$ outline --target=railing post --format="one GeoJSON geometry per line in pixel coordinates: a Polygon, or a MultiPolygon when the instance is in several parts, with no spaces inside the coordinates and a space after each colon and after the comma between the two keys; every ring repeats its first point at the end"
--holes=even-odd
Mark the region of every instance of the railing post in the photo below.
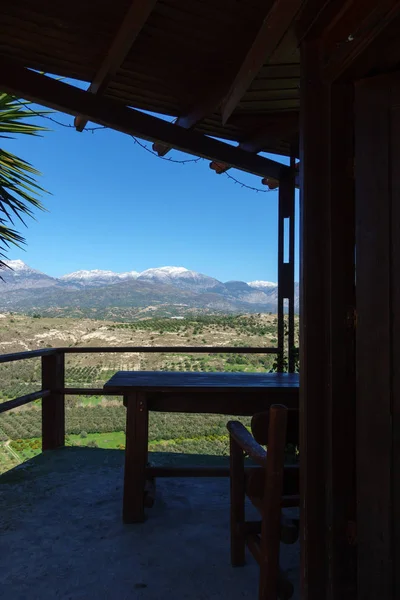
{"type": "Polygon", "coordinates": [[[294,228],[295,196],[295,159],[291,156],[290,173],[281,179],[279,186],[278,229],[278,362],[278,371],[285,371],[287,366],[289,372],[294,372],[295,368],[294,335],[294,255],[295,249],[294,238],[295,232],[294,228]],[[286,298],[288,302],[287,352],[285,352],[285,317],[284,302],[286,298]],[[285,232],[285,221],[288,221],[288,227],[285,232]],[[285,246],[287,250],[287,256],[285,256],[285,246]]]}
{"type": "Polygon", "coordinates": [[[42,389],[49,389],[51,393],[48,397],[42,399],[42,451],[55,449],[64,446],[65,442],[65,409],[64,394],[59,391],[65,388],[65,360],[64,353],[60,352],[42,357],[42,389]]]}

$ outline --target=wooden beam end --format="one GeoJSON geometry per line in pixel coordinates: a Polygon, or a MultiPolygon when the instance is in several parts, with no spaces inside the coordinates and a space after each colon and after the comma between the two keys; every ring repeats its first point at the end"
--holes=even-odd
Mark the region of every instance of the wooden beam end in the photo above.
{"type": "Polygon", "coordinates": [[[152,146],[152,150],[156,153],[157,153],[159,157],[164,157],[171,149],[170,147],[160,142],[154,142],[152,146]]]}

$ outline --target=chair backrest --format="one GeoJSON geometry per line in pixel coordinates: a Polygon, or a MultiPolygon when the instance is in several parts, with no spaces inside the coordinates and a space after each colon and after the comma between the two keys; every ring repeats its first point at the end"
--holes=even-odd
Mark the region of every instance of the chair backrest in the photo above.
{"type": "MultiPolygon", "coordinates": [[[[265,411],[267,412],[258,413],[253,416],[251,422],[251,430],[254,437],[257,442],[262,445],[268,445],[268,434],[270,422],[270,411],[265,411]]],[[[298,447],[299,443],[299,411],[296,409],[287,409],[286,444],[292,444],[298,447]]]]}

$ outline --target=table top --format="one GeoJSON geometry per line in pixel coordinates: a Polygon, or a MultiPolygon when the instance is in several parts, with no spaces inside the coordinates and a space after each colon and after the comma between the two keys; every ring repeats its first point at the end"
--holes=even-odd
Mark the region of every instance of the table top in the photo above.
{"type": "Polygon", "coordinates": [[[295,373],[237,373],[207,372],[177,372],[155,371],[118,371],[104,386],[104,392],[120,391],[120,393],[126,391],[182,391],[182,389],[202,391],[202,389],[213,390],[232,389],[236,390],[263,389],[278,390],[299,389],[299,375],[295,373]]]}

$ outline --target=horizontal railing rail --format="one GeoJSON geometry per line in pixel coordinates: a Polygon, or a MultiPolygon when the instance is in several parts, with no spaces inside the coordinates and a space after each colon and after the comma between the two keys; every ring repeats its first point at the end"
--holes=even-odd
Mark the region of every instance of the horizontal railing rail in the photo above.
{"type": "Polygon", "coordinates": [[[50,395],[51,391],[49,390],[39,390],[39,391],[27,394],[6,402],[0,404],[0,414],[29,403],[35,401],[35,400],[44,398],[50,395]]]}
{"type": "Polygon", "coordinates": [[[60,351],[58,349],[54,348],[44,349],[32,350],[15,353],[6,354],[0,355],[0,364],[3,363],[12,362],[34,358],[39,358],[44,356],[53,355],[60,351]]]}
{"type": "Polygon", "coordinates": [[[123,395],[121,394],[109,393],[105,393],[103,388],[83,388],[85,387],[77,388],[68,387],[63,389],[59,391],[66,395],[83,395],[96,396],[101,395],[106,396],[123,395]]]}
{"type": "Polygon", "coordinates": [[[54,349],[58,352],[67,353],[114,353],[118,352],[143,353],[208,353],[212,354],[219,353],[235,353],[276,354],[279,352],[279,348],[267,347],[258,347],[216,346],[153,346],[129,346],[125,347],[117,346],[115,347],[68,347],[54,349]]]}

